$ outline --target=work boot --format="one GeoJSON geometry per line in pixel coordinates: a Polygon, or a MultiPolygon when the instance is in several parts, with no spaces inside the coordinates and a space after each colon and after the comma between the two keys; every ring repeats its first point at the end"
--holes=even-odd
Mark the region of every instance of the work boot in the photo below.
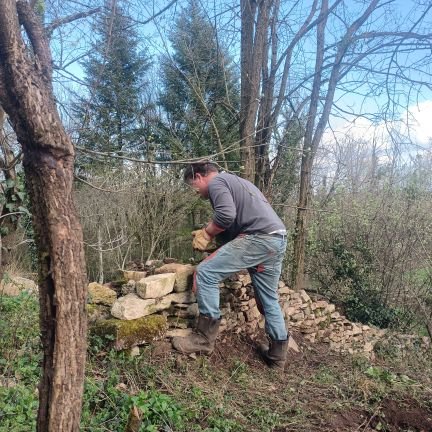
{"type": "Polygon", "coordinates": [[[269,344],[263,344],[258,347],[258,350],[262,358],[269,367],[283,370],[285,365],[288,348],[289,335],[286,340],[279,341],[269,338],[269,344]]]}
{"type": "Polygon", "coordinates": [[[220,324],[220,319],[212,318],[204,315],[200,315],[195,329],[191,336],[183,337],[174,337],[172,340],[172,344],[175,349],[185,354],[198,353],[210,355],[213,351],[220,324]]]}

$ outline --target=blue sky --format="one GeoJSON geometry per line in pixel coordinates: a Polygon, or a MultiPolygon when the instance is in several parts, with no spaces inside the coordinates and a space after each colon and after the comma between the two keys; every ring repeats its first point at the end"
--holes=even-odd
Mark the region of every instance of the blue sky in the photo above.
{"type": "MultiPolygon", "coordinates": [[[[177,5],[151,23],[141,27],[142,37],[157,63],[157,57],[166,50],[167,34],[173,27],[173,23],[183,2],[179,1],[177,5]]],[[[407,106],[417,116],[421,125],[417,128],[429,130],[428,125],[422,125],[428,115],[431,105],[427,103],[432,100],[431,91],[424,88],[422,92],[418,93],[415,87],[410,92],[409,88],[402,85],[397,88],[402,106],[398,108],[397,116],[405,116],[407,106]],[[417,113],[419,105],[421,111],[417,113]]],[[[228,41],[231,37],[235,37],[230,45],[230,50],[234,60],[238,63],[238,20],[229,21],[225,15],[218,15],[221,10],[225,10],[230,6],[240,2],[223,2],[212,0],[201,0],[211,23],[217,22],[233,32],[228,31],[223,39],[228,41]]],[[[386,95],[384,87],[382,93],[371,97],[363,97],[352,92],[344,93],[338,90],[336,97],[342,109],[359,113],[377,113],[386,101],[386,95]]],[[[429,1],[423,1],[423,7],[414,7],[416,0],[396,0],[391,5],[392,9],[405,25],[406,29],[410,28],[429,1]]],[[[153,3],[142,3],[141,9],[132,9],[130,12],[133,16],[142,21],[167,4],[169,0],[158,0],[153,3]]],[[[68,57],[64,58],[64,63],[84,52],[89,47],[83,44],[85,37],[71,39],[68,57]]],[[[71,73],[80,79],[84,76],[79,65],[75,63],[70,65],[68,69],[71,73]]],[[[332,116],[331,121],[332,126],[336,128],[344,128],[346,120],[332,116]]],[[[364,2],[355,0],[345,2],[350,6],[349,10],[352,12],[362,6],[364,2]]],[[[401,62],[415,62],[418,55],[414,53],[407,56],[400,56],[401,62]]],[[[311,53],[304,58],[309,67],[313,66],[313,47],[311,53]]],[[[311,0],[303,0],[302,5],[302,13],[306,9],[311,0]]],[[[361,90],[366,90],[370,83],[366,80],[361,90]]],[[[310,37],[313,45],[315,36],[313,31],[310,37]]],[[[381,122],[376,118],[375,127],[381,122]]],[[[430,28],[432,28],[431,17],[429,19],[430,28]]],[[[79,85],[74,85],[74,89],[79,89],[79,85]]],[[[413,72],[413,77],[416,78],[416,72],[413,72]]],[[[294,22],[295,15],[291,15],[294,22]]],[[[385,16],[378,19],[384,20],[385,16]]],[[[156,69],[154,75],[158,74],[156,69]]],[[[52,47],[56,51],[56,46],[52,47]]]]}

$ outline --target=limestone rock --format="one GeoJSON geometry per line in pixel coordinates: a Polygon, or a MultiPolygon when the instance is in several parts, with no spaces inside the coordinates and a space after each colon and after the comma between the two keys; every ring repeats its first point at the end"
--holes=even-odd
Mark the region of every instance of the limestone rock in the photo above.
{"type": "Polygon", "coordinates": [[[108,287],[95,282],[93,282],[88,285],[89,303],[96,304],[100,304],[110,306],[116,301],[117,295],[115,291],[108,287]]]}
{"type": "Polygon", "coordinates": [[[18,276],[14,276],[8,275],[4,280],[0,282],[0,295],[11,296],[17,296],[23,291],[27,292],[31,294],[38,292],[38,287],[36,283],[32,280],[18,276]]]}
{"type": "Polygon", "coordinates": [[[300,292],[300,296],[304,303],[305,302],[311,302],[311,298],[309,296],[306,292],[305,290],[301,290],[300,292]]]}
{"type": "Polygon", "coordinates": [[[148,343],[163,337],[167,329],[167,322],[166,318],[160,315],[155,315],[127,321],[113,319],[99,321],[90,328],[92,333],[101,337],[108,335],[114,338],[112,342],[114,349],[119,350],[128,349],[141,344],[148,343]]]}
{"type": "Polygon", "coordinates": [[[132,280],[136,282],[137,282],[147,276],[147,272],[143,271],[123,271],[124,279],[128,280],[126,281],[132,280]]]}
{"type": "Polygon", "coordinates": [[[193,274],[195,270],[195,267],[189,264],[185,265],[186,264],[174,263],[169,263],[155,270],[155,274],[175,273],[175,279],[174,292],[183,292],[191,288],[193,283],[193,274]]]}
{"type": "Polygon", "coordinates": [[[140,318],[151,314],[155,312],[155,299],[150,299],[144,300],[135,294],[129,294],[116,300],[111,309],[111,314],[115,317],[122,320],[132,320],[140,318]]]}
{"type": "Polygon", "coordinates": [[[261,315],[256,305],[252,308],[251,308],[245,312],[245,314],[247,321],[252,321],[260,317],[261,315]]]}
{"type": "Polygon", "coordinates": [[[280,287],[278,291],[280,295],[290,294],[291,290],[286,286],[285,285],[281,287],[280,287]]]}
{"type": "Polygon", "coordinates": [[[161,274],[149,276],[138,281],[136,285],[136,289],[137,293],[141,298],[146,299],[155,299],[163,296],[173,291],[174,287],[175,279],[175,273],[164,273],[166,274],[161,274]]]}

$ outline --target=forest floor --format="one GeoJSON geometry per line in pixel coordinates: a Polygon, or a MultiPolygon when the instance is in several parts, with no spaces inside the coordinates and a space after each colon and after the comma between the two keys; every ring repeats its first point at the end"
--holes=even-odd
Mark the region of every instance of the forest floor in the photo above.
{"type": "MultiPolygon", "coordinates": [[[[169,342],[161,341],[151,346],[141,347],[139,355],[108,350],[104,341],[98,338],[89,338],[89,346],[81,431],[123,431],[132,405],[138,406],[144,413],[145,418],[140,431],[268,432],[309,431],[405,431],[432,432],[432,353],[420,355],[415,353],[403,356],[396,352],[378,352],[374,362],[359,356],[342,356],[329,351],[327,345],[303,343],[300,335],[294,335],[301,348],[300,354],[290,354],[284,373],[267,368],[257,356],[253,344],[246,337],[226,333],[220,337],[215,352],[209,357],[197,356],[193,358],[172,352],[169,342]]],[[[14,298],[0,298],[0,332],[2,339],[0,346],[0,431],[26,432],[35,430],[35,419],[37,408],[37,383],[39,379],[41,357],[38,336],[37,299],[27,296],[14,298]]]]}

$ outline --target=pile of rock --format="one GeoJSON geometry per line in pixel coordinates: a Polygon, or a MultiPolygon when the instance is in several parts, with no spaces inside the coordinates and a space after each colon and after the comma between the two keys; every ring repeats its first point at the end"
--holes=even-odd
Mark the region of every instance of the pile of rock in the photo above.
{"type": "MultiPolygon", "coordinates": [[[[89,309],[91,320],[98,322],[92,327],[96,333],[112,335],[116,349],[125,349],[156,338],[188,335],[191,332],[198,312],[196,299],[191,290],[194,266],[176,263],[169,263],[154,269],[152,275],[139,271],[124,271],[124,277],[128,282],[121,287],[121,296],[117,298],[117,293],[108,287],[93,283],[89,287],[90,302],[89,309]],[[138,332],[134,342],[133,333],[138,332]]],[[[280,303],[290,330],[302,333],[305,340],[311,343],[320,342],[329,344],[330,349],[342,353],[359,353],[372,354],[376,342],[386,340],[387,331],[360,324],[352,323],[337,311],[334,305],[324,300],[314,300],[305,291],[295,292],[280,281],[279,286],[280,303]]],[[[245,333],[255,337],[264,326],[264,319],[255,300],[251,277],[247,271],[243,271],[220,283],[221,309],[222,318],[220,331],[230,330],[239,333],[245,333]]],[[[406,336],[397,343],[402,347],[416,347],[426,349],[430,344],[429,338],[406,336]]]]}
{"type": "Polygon", "coordinates": [[[127,281],[121,288],[121,296],[117,298],[117,292],[104,285],[93,283],[89,284],[89,302],[88,311],[93,333],[103,336],[111,335],[115,349],[126,349],[165,336],[173,336],[178,334],[178,330],[192,329],[194,319],[198,314],[198,308],[195,297],[191,290],[194,266],[175,263],[168,263],[154,270],[155,274],[147,276],[147,272],[137,271],[125,271],[124,276],[127,281]]]}

